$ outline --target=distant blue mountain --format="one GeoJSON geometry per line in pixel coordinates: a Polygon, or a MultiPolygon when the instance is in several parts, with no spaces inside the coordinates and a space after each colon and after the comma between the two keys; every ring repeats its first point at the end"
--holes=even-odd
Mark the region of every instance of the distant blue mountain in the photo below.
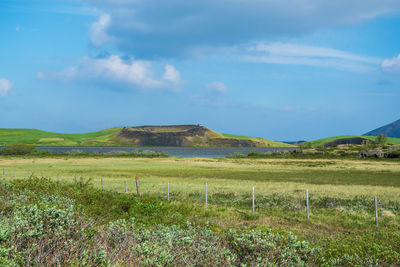
{"type": "Polygon", "coordinates": [[[380,134],[384,134],[389,137],[400,138],[400,118],[399,120],[376,129],[364,134],[364,136],[377,136],[380,134]]]}

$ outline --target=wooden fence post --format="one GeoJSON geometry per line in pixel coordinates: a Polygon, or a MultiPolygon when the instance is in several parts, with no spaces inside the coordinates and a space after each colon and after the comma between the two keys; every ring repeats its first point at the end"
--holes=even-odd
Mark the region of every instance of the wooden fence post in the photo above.
{"type": "Polygon", "coordinates": [[[252,187],[252,213],[254,217],[255,214],[255,196],[254,187],[252,187]]]}
{"type": "Polygon", "coordinates": [[[137,176],[135,177],[136,183],[137,194],[140,198],[141,195],[140,190],[140,183],[139,176],[137,176]]]}
{"type": "Polygon", "coordinates": [[[125,193],[128,193],[127,184],[126,180],[125,182],[124,180],[125,189],[125,193]]]}
{"type": "Polygon", "coordinates": [[[61,181],[60,180],[60,177],[58,173],[57,175],[57,182],[61,181]]]}
{"type": "Polygon", "coordinates": [[[208,204],[208,194],[207,187],[207,183],[205,183],[205,206],[209,205],[208,204]]]}
{"type": "Polygon", "coordinates": [[[309,206],[309,196],[308,189],[306,189],[306,205],[307,215],[307,219],[308,223],[310,221],[309,206]]]}
{"type": "Polygon", "coordinates": [[[5,176],[5,168],[3,168],[3,179],[5,176]]]}
{"type": "Polygon", "coordinates": [[[27,174],[27,178],[29,178],[30,174],[28,169],[27,174]]]}
{"type": "Polygon", "coordinates": [[[104,186],[103,177],[101,177],[101,190],[104,190],[104,186]]]}
{"type": "Polygon", "coordinates": [[[379,230],[378,215],[378,203],[377,196],[374,197],[375,210],[375,214],[376,228],[377,232],[379,230]]]}
{"type": "Polygon", "coordinates": [[[169,187],[169,183],[167,183],[167,200],[170,201],[170,196],[169,187]]]}
{"type": "Polygon", "coordinates": [[[14,172],[14,178],[16,178],[16,169],[14,172]]]}
{"type": "Polygon", "coordinates": [[[77,179],[75,174],[74,179],[75,183],[77,183],[77,179]]]}

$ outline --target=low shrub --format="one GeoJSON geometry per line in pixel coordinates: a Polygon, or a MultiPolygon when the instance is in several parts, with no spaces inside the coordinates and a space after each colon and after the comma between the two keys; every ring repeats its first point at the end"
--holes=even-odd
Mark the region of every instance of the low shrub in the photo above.
{"type": "Polygon", "coordinates": [[[286,237],[266,232],[243,229],[239,231],[231,230],[218,234],[206,226],[198,226],[188,223],[183,227],[173,225],[169,226],[159,225],[151,227],[136,224],[135,219],[121,219],[109,222],[106,226],[99,225],[96,221],[86,217],[74,200],[54,195],[39,196],[30,191],[25,190],[19,194],[7,195],[1,195],[3,205],[0,210],[0,266],[70,265],[111,266],[118,265],[141,266],[242,266],[246,264],[254,266],[279,265],[303,266],[312,261],[318,249],[310,248],[308,243],[299,241],[292,235],[286,237]]]}
{"type": "MultiPolygon", "coordinates": [[[[184,204],[175,201],[163,202],[155,197],[143,196],[139,199],[134,195],[98,190],[91,187],[89,181],[79,181],[75,183],[54,182],[45,178],[32,178],[7,182],[0,181],[0,266],[76,265],[105,266],[125,265],[130,266],[356,266],[397,265],[400,261],[400,237],[398,231],[382,231],[374,233],[362,230],[353,232],[346,232],[328,236],[315,234],[307,237],[310,242],[300,240],[294,235],[285,231],[277,233],[270,229],[256,230],[247,227],[235,229],[226,226],[221,229],[206,223],[186,223],[190,219],[202,216],[201,209],[192,203],[184,204]]],[[[319,197],[310,199],[315,211],[324,208],[348,207],[351,211],[366,210],[373,214],[373,200],[362,197],[346,200],[319,197]]],[[[287,210],[304,209],[304,201],[283,195],[274,194],[257,198],[257,202],[264,208],[277,208],[287,210]]],[[[238,206],[249,205],[250,195],[236,196],[221,194],[215,194],[212,201],[227,201],[232,198],[238,206]]],[[[390,211],[399,211],[399,203],[380,203],[380,207],[390,211]]]]}
{"type": "Polygon", "coordinates": [[[0,155],[27,155],[36,153],[39,151],[34,146],[23,144],[15,144],[13,145],[7,146],[0,149],[0,155]]]}

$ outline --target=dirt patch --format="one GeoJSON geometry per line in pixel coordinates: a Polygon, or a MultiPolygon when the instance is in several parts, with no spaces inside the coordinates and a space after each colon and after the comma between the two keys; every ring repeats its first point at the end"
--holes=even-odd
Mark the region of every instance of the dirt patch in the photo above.
{"type": "Polygon", "coordinates": [[[40,142],[56,142],[63,141],[66,139],[60,138],[43,138],[38,141],[40,142]]]}

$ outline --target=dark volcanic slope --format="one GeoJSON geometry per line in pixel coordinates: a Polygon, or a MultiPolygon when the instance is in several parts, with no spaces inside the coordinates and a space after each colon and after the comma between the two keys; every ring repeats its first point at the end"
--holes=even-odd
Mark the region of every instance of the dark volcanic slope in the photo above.
{"type": "Polygon", "coordinates": [[[397,120],[397,121],[376,129],[365,134],[363,135],[366,136],[377,136],[380,134],[384,134],[389,137],[400,138],[400,120],[397,120]]]}
{"type": "Polygon", "coordinates": [[[352,137],[350,138],[345,138],[337,139],[333,141],[325,143],[324,146],[325,147],[330,147],[339,145],[357,144],[357,145],[373,143],[373,142],[367,139],[359,137],[352,137]]]}
{"type": "Polygon", "coordinates": [[[145,146],[183,146],[187,145],[185,137],[195,136],[199,136],[204,137],[210,130],[205,127],[197,125],[176,125],[172,126],[150,126],[128,127],[124,127],[118,135],[138,145],[145,146]]]}
{"type": "Polygon", "coordinates": [[[179,146],[177,147],[187,146],[235,147],[257,147],[268,146],[268,140],[263,139],[251,138],[244,140],[243,139],[229,138],[225,137],[221,134],[211,130],[206,127],[199,125],[173,125],[169,126],[151,126],[129,127],[125,127],[117,134],[117,138],[126,144],[130,144],[142,146],[179,146]]]}

